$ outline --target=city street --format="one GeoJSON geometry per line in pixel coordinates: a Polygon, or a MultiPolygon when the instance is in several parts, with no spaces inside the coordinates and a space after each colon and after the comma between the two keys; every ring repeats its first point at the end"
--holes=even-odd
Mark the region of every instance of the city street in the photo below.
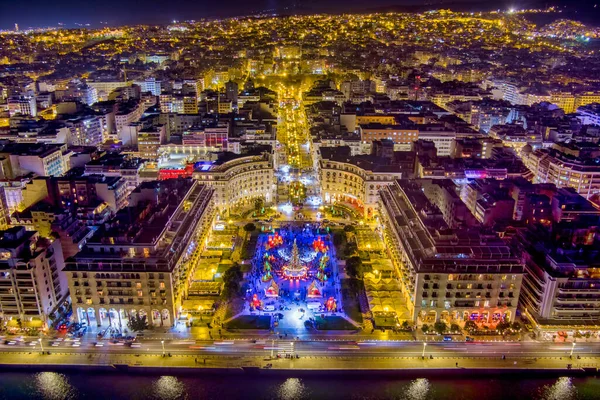
{"type": "MultiPolygon", "coordinates": [[[[355,358],[389,357],[394,358],[410,357],[459,358],[500,358],[504,355],[508,358],[520,359],[529,358],[554,358],[568,360],[572,352],[574,361],[577,356],[597,359],[600,355],[600,343],[578,343],[574,346],[570,343],[504,342],[436,342],[402,341],[344,340],[283,340],[264,338],[255,339],[193,340],[148,340],[144,339],[137,341],[140,347],[131,347],[127,344],[89,338],[83,338],[75,348],[72,340],[59,342],[49,339],[42,340],[43,350],[47,352],[65,354],[157,354],[168,353],[180,355],[209,355],[215,357],[270,357],[279,354],[296,354],[302,357],[322,357],[339,356],[355,358]],[[102,343],[101,347],[96,346],[98,342],[102,343]]],[[[33,341],[25,339],[24,343],[12,345],[0,344],[0,358],[15,352],[37,353],[41,351],[39,341],[34,341],[35,347],[29,344],[33,341]]]]}

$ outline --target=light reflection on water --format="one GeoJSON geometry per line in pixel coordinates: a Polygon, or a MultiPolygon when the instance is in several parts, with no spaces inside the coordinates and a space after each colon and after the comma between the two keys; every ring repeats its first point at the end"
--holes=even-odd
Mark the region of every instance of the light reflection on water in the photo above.
{"type": "Polygon", "coordinates": [[[430,390],[430,383],[428,379],[423,378],[419,378],[411,382],[407,390],[405,398],[407,400],[426,400],[430,390]]]}
{"type": "Polygon", "coordinates": [[[572,381],[571,377],[560,377],[555,383],[551,385],[547,385],[542,388],[542,392],[540,400],[572,400],[577,398],[577,390],[572,381]]]}
{"type": "Polygon", "coordinates": [[[157,399],[164,400],[187,399],[188,395],[185,384],[179,380],[175,377],[171,376],[161,376],[153,385],[153,397],[157,399]]]}
{"type": "Polygon", "coordinates": [[[61,400],[76,399],[76,391],[71,385],[65,375],[53,372],[43,372],[35,374],[35,385],[36,391],[43,399],[54,400],[61,400]]]}
{"type": "Polygon", "coordinates": [[[392,399],[397,400],[593,400],[600,399],[600,380],[591,377],[581,378],[539,378],[524,376],[496,377],[489,379],[472,378],[440,379],[435,378],[403,379],[380,379],[376,377],[355,377],[343,379],[333,377],[281,378],[277,377],[217,375],[213,376],[170,376],[79,373],[26,373],[2,371],[0,375],[0,400],[76,400],[80,399],[95,400],[129,399],[134,400],[185,400],[189,399],[246,400],[276,400],[319,400],[323,399],[368,400],[392,399]]]}
{"type": "Polygon", "coordinates": [[[299,378],[288,378],[285,382],[280,385],[277,392],[279,398],[285,400],[294,400],[307,397],[307,391],[304,385],[299,378]]]}

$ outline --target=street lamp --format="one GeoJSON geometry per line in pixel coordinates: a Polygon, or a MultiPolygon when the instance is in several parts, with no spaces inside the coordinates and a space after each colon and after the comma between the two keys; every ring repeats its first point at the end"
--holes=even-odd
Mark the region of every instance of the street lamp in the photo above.
{"type": "Polygon", "coordinates": [[[162,350],[163,358],[165,355],[165,351],[164,340],[161,340],[162,350]]]}
{"type": "Polygon", "coordinates": [[[574,356],[573,355],[573,352],[576,344],[574,341],[572,344],[572,348],[570,352],[570,357],[574,356]]]}
{"type": "Polygon", "coordinates": [[[426,346],[428,344],[425,342],[423,342],[423,345],[422,358],[424,358],[426,346]]]}

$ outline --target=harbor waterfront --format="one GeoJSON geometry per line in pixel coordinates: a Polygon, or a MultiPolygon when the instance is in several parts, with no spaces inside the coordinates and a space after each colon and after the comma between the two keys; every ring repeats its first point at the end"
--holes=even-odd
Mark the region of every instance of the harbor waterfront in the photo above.
{"type": "Polygon", "coordinates": [[[134,375],[78,372],[5,372],[0,375],[0,399],[108,399],[112,398],[135,399],[184,399],[207,398],[242,399],[317,399],[333,397],[347,399],[372,399],[443,400],[494,399],[571,400],[597,399],[600,391],[600,381],[594,378],[573,378],[569,377],[531,378],[500,377],[489,379],[424,377],[410,378],[379,378],[372,376],[346,378],[315,375],[311,377],[277,377],[259,378],[252,376],[208,376],[175,374],[165,375],[134,375]]]}

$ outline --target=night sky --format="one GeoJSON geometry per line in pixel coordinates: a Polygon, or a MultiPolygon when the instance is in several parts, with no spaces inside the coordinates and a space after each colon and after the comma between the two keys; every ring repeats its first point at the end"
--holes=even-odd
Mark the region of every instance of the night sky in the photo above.
{"type": "MultiPolygon", "coordinates": [[[[357,0],[226,0],[222,1],[208,0],[0,0],[0,29],[12,29],[17,22],[22,30],[29,27],[57,26],[60,21],[67,27],[73,27],[75,23],[88,23],[93,27],[100,27],[100,21],[108,22],[109,26],[143,23],[154,24],[163,24],[173,20],[186,20],[207,17],[223,17],[245,15],[266,11],[281,14],[329,12],[335,13],[369,11],[392,6],[425,5],[425,9],[445,7],[454,4],[480,9],[503,6],[507,8],[511,6],[521,7],[531,5],[548,4],[552,1],[530,0],[357,0]]],[[[584,3],[588,0],[579,0],[577,4],[584,3]]]]}

